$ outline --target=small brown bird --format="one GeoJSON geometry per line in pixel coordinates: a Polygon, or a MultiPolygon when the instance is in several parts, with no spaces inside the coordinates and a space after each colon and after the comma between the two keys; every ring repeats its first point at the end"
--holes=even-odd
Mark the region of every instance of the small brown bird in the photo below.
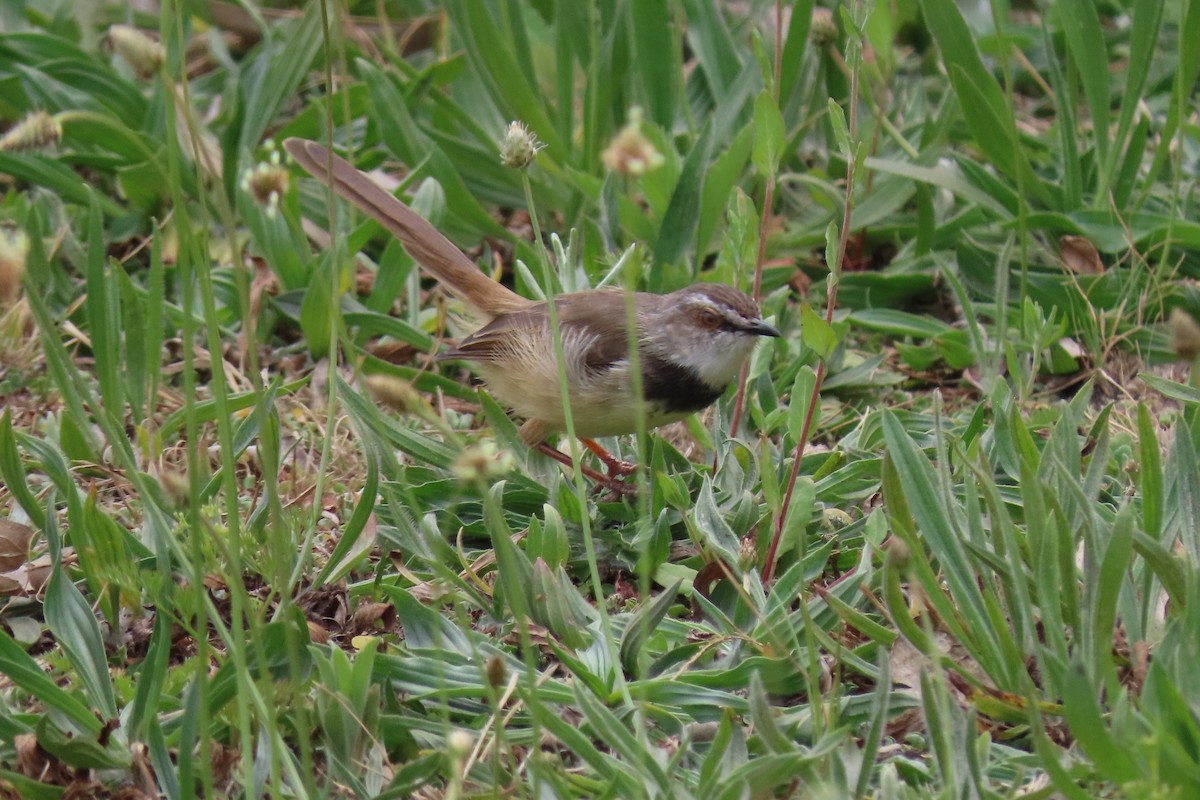
{"type": "MultiPolygon", "coordinates": [[[[642,396],[636,397],[632,381],[626,293],[619,289],[586,290],[554,297],[561,335],[568,394],[576,434],[595,452],[602,452],[591,438],[635,432],[639,402],[643,405],[647,428],[660,426],[683,418],[712,404],[736,377],[760,336],[779,337],[779,331],[763,320],[757,304],[745,293],[722,284],[698,283],[665,295],[638,292],[633,295],[642,396]]],[[[438,358],[470,360],[494,398],[526,420],[519,431],[523,440],[562,460],[564,455],[541,444],[550,434],[566,430],[548,303],[524,298],[488,277],[433,226],[354,167],[315,142],[291,138],[283,144],[297,164],[395,235],[415,260],[472,309],[484,326],[438,358]]]]}

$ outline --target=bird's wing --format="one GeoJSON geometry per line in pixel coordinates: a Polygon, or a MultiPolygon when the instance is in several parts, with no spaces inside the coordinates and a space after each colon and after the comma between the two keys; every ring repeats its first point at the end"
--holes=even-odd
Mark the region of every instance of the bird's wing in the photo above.
{"type": "MultiPolygon", "coordinates": [[[[578,360],[588,371],[603,371],[628,357],[627,312],[624,292],[615,291],[592,291],[556,297],[555,304],[564,345],[579,355],[578,360]]],[[[500,361],[516,356],[522,346],[552,347],[549,309],[546,303],[539,303],[523,310],[503,314],[465,339],[456,347],[439,355],[439,359],[460,359],[478,361],[500,361]]]]}

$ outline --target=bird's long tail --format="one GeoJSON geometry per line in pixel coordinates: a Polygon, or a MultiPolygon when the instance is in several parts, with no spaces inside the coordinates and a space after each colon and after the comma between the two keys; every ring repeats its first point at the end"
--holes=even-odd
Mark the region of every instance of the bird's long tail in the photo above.
{"type": "Polygon", "coordinates": [[[375,183],[369,176],[316,142],[290,137],[282,144],[295,162],[314,177],[330,186],[336,193],[382,225],[398,239],[413,258],[451,291],[476,308],[490,317],[527,307],[530,302],[487,277],[451,242],[426,220],[375,183]]]}

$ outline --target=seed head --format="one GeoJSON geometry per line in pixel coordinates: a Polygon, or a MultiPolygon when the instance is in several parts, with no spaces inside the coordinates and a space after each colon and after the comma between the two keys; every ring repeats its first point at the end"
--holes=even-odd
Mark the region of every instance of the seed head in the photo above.
{"type": "Polygon", "coordinates": [[[513,457],[508,451],[502,450],[491,440],[485,440],[477,444],[466,447],[452,463],[451,468],[455,475],[464,482],[471,482],[499,478],[511,471],[513,464],[513,457]]]}
{"type": "Polygon", "coordinates": [[[62,129],[58,119],[44,111],[38,110],[28,114],[19,121],[0,138],[0,151],[23,152],[48,149],[57,145],[62,140],[62,129]]]}
{"type": "Polygon", "coordinates": [[[1181,308],[1176,307],[1171,310],[1168,322],[1171,338],[1171,346],[1173,350],[1181,359],[1189,361],[1196,359],[1200,354],[1200,324],[1188,313],[1181,308]]]}
{"type": "Polygon", "coordinates": [[[242,189],[251,195],[254,201],[266,209],[268,217],[273,217],[277,213],[280,197],[288,190],[290,179],[288,171],[281,166],[279,152],[270,144],[270,154],[267,161],[261,162],[255,167],[247,170],[243,175],[241,183],[242,189]]]}
{"type": "Polygon", "coordinates": [[[630,109],[629,120],[602,154],[602,160],[606,169],[613,172],[636,177],[661,166],[665,160],[663,156],[645,136],[641,129],[642,116],[640,108],[630,109]]]}
{"type": "Polygon", "coordinates": [[[380,373],[366,376],[365,383],[374,399],[398,411],[405,412],[420,409],[423,403],[419,393],[410,382],[401,379],[390,375],[380,373]]]}
{"type": "Polygon", "coordinates": [[[838,38],[837,26],[831,10],[823,7],[817,7],[812,9],[809,38],[814,47],[823,48],[833,44],[838,38]]]}
{"type": "Polygon", "coordinates": [[[515,169],[525,169],[533,163],[539,150],[545,146],[523,123],[514,120],[510,123],[500,144],[500,160],[503,165],[515,169]]]}
{"type": "Polygon", "coordinates": [[[738,556],[739,567],[744,571],[748,571],[752,569],[757,565],[758,559],[758,553],[756,543],[753,536],[747,536],[740,541],[738,556]]]}
{"type": "Polygon", "coordinates": [[[494,689],[498,689],[506,685],[508,672],[506,663],[500,655],[496,654],[489,659],[486,666],[486,674],[489,685],[494,689]]]}
{"type": "Polygon", "coordinates": [[[21,280],[26,268],[26,259],[29,247],[29,240],[23,231],[11,224],[0,225],[0,311],[15,304],[19,297],[21,289],[21,280]]]}
{"type": "Polygon", "coordinates": [[[148,36],[139,29],[123,25],[112,25],[103,43],[129,64],[139,78],[145,80],[155,76],[165,60],[165,51],[161,44],[148,36]]]}
{"type": "Polygon", "coordinates": [[[462,729],[454,729],[447,737],[446,741],[447,749],[450,755],[457,759],[465,757],[474,745],[474,737],[468,732],[462,729]]]}

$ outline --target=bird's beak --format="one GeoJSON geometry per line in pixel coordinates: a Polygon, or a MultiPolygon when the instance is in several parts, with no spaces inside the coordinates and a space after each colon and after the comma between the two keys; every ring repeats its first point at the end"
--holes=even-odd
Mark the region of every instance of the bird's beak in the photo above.
{"type": "Polygon", "coordinates": [[[778,329],[762,320],[756,320],[744,328],[744,332],[759,336],[780,337],[781,333],[778,329]]]}

